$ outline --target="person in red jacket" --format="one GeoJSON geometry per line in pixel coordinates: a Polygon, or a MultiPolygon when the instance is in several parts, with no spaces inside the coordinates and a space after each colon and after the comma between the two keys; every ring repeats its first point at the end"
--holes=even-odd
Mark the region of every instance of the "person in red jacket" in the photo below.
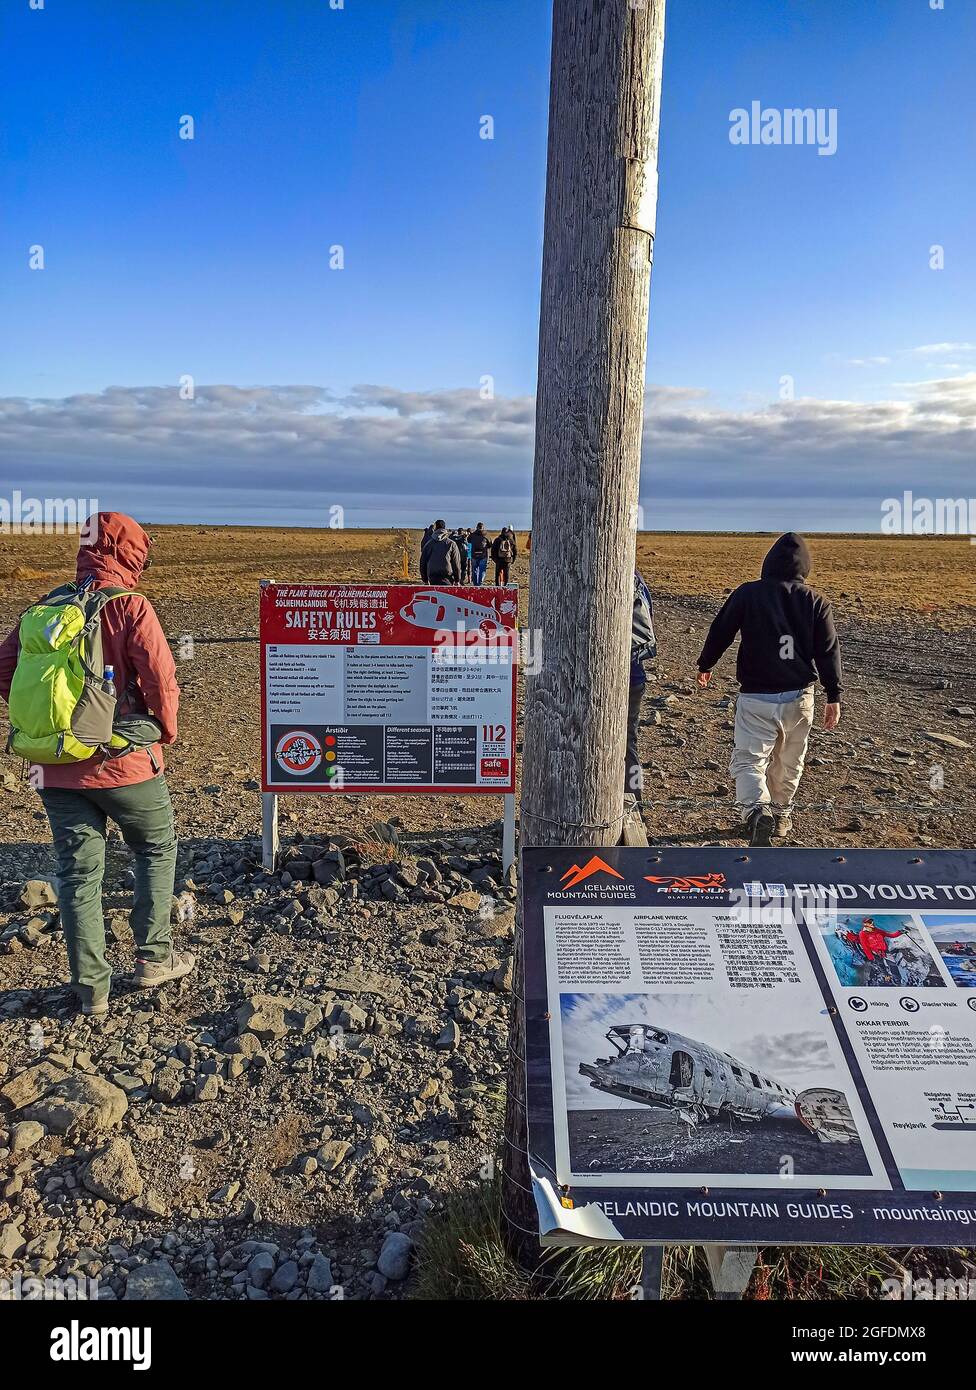
{"type": "MultiPolygon", "coordinates": [[[[30,780],[39,793],[50,822],[58,866],[59,906],[71,971],[71,981],[86,1014],[106,1013],[112,975],[106,954],[101,898],[108,819],[115,821],[135,859],[135,895],[130,921],[136,946],[135,982],[146,989],[190,973],[195,963],[193,955],[173,949],[170,919],[177,852],[171,801],[165,778],[162,746],[176,741],[179,692],[173,658],[154,610],[143,594],[115,598],[100,614],[104,663],[114,669],[119,714],[149,715],[160,726],[160,743],[112,757],[99,752],[80,762],[32,767],[30,780]]],[[[102,512],[86,521],[77,560],[76,582],[89,579],[95,588],[137,588],[147,563],[152,541],[140,525],[122,513],[102,512]]],[[[0,697],[7,702],[19,652],[19,624],[0,646],[0,697]]]]}
{"type": "Polygon", "coordinates": [[[888,951],[888,940],[903,934],[901,929],[886,931],[878,927],[872,917],[864,917],[860,931],[857,935],[858,944],[869,962],[877,960],[884,962],[888,951]]]}

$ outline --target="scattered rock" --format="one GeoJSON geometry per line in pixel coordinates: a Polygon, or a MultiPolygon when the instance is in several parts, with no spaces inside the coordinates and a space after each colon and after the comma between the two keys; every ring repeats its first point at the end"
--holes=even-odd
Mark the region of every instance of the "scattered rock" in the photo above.
{"type": "Polygon", "coordinates": [[[283,1263],[275,1272],[270,1282],[270,1288],[273,1293],[282,1294],[287,1294],[294,1288],[298,1281],[298,1265],[293,1259],[283,1263]]]}
{"type": "Polygon", "coordinates": [[[274,1273],[275,1267],[274,1256],[266,1251],[260,1251],[252,1257],[247,1266],[248,1277],[251,1284],[258,1289],[266,1289],[274,1273]]]}
{"type": "Polygon", "coordinates": [[[923,731],[924,737],[931,741],[944,746],[962,750],[967,750],[972,748],[971,744],[952,735],[947,734],[935,731],[923,731]]]}
{"type": "Polygon", "coordinates": [[[321,1007],[309,1001],[296,998],[258,994],[248,999],[237,1012],[236,1021],[239,1033],[250,1032],[263,1040],[280,1039],[293,1032],[305,1035],[322,1023],[323,1015],[321,1007]]]}
{"type": "Polygon", "coordinates": [[[462,891],[451,896],[448,900],[448,906],[460,908],[470,912],[476,912],[481,908],[482,898],[479,893],[472,891],[462,891]]]}
{"type": "Polygon", "coordinates": [[[433,1044],[435,1048],[454,1051],[460,1044],[460,1030],[456,1021],[452,1018],[447,1023],[438,1037],[433,1044]]]}
{"type": "Polygon", "coordinates": [[[323,982],[323,987],[330,991],[357,995],[362,994],[374,995],[379,998],[392,999],[396,997],[399,988],[397,979],[369,970],[349,970],[335,974],[327,975],[323,982]]]}
{"type": "Polygon", "coordinates": [[[340,1140],[330,1140],[320,1146],[315,1155],[319,1167],[326,1171],[334,1171],[348,1156],[352,1152],[353,1146],[348,1142],[340,1140]]]}
{"type": "Polygon", "coordinates": [[[58,900],[56,887],[54,883],[49,880],[39,878],[26,881],[19,895],[20,904],[34,914],[44,909],[57,906],[58,900]]]}
{"type": "Polygon", "coordinates": [[[318,1293],[328,1293],[335,1285],[330,1260],[320,1253],[316,1253],[309,1269],[306,1281],[306,1287],[309,1292],[318,1293]]]}
{"type": "Polygon", "coordinates": [[[23,1152],[32,1147],[44,1137],[46,1132],[43,1125],[35,1121],[25,1120],[14,1125],[11,1130],[10,1147],[13,1153],[23,1152]]]}
{"type": "Polygon", "coordinates": [[[0,1258],[13,1260],[24,1249],[26,1242],[19,1228],[12,1223],[8,1223],[0,1227],[0,1258]]]}
{"type": "Polygon", "coordinates": [[[124,1090],[100,1077],[80,1072],[63,1074],[41,1097],[23,1111],[23,1118],[36,1121],[55,1134],[64,1135],[111,1128],[119,1123],[128,1109],[128,1101],[124,1090]]]}
{"type": "Polygon", "coordinates": [[[187,1295],[182,1283],[169,1262],[163,1258],[134,1268],[129,1273],[124,1297],[124,1301],[186,1301],[187,1295]]]}
{"type": "Polygon", "coordinates": [[[0,1088],[0,1100],[9,1108],[16,1111],[45,1095],[56,1083],[62,1081],[70,1075],[67,1070],[48,1061],[42,1061],[18,1073],[0,1088]]]}
{"type": "Polygon", "coordinates": [[[391,1281],[398,1282],[404,1280],[409,1273],[412,1249],[412,1242],[408,1236],[401,1232],[390,1232],[384,1240],[377,1263],[378,1271],[391,1281]]]}
{"type": "Polygon", "coordinates": [[[116,1204],[123,1204],[139,1197],[143,1191],[143,1180],[128,1141],[120,1137],[114,1139],[83,1168],[81,1176],[84,1186],[95,1195],[116,1204]]]}

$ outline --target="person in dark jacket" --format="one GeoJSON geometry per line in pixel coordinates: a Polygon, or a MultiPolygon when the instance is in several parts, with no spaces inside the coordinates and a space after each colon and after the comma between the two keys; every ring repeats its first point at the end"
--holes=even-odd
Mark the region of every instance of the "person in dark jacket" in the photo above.
{"type": "Polygon", "coordinates": [[[445,522],[439,519],[435,524],[435,529],[423,547],[420,566],[422,582],[429,584],[458,584],[460,580],[460,559],[457,546],[447,531],[445,522]]]}
{"type": "Polygon", "coordinates": [[[517,546],[514,533],[508,526],[504,526],[491,545],[491,554],[495,567],[495,585],[507,585],[510,581],[510,572],[511,566],[517,558],[517,546]]]}
{"type": "Polygon", "coordinates": [[[460,570],[459,582],[464,585],[467,581],[470,564],[470,555],[468,541],[468,532],[464,527],[459,527],[453,532],[452,537],[458,550],[460,570]]]}
{"type": "Polygon", "coordinates": [[[422,535],[420,547],[420,563],[422,568],[422,563],[423,551],[433,534],[436,527],[436,523],[431,521],[424,530],[422,535]]]}
{"type": "Polygon", "coordinates": [[[772,835],[787,836],[792,828],[792,807],[803,770],[814,711],[814,685],[818,675],[827,695],[823,726],[829,732],[839,724],[842,675],[840,650],[830,604],[805,582],[813,565],[808,547],[802,536],[789,532],[778,539],[766,555],[759,580],[743,584],[732,593],[712,623],[698,661],[698,685],[706,688],[713,668],[738,635],[740,639],[736,673],[740,685],[730,772],[735,781],[737,802],[753,845],[769,845],[772,835]]]}
{"type": "Polygon", "coordinates": [[[650,592],[640,572],[635,570],[634,579],[634,598],[631,637],[631,661],[626,746],[625,781],[625,806],[640,808],[642,803],[643,772],[638,749],[638,731],[641,708],[647,681],[644,662],[655,657],[657,650],[653,624],[653,610],[650,592]]]}
{"type": "Polygon", "coordinates": [[[471,576],[473,585],[478,586],[483,585],[491,548],[491,540],[485,531],[484,522],[479,522],[474,530],[470,533],[469,542],[471,558],[471,576]]]}

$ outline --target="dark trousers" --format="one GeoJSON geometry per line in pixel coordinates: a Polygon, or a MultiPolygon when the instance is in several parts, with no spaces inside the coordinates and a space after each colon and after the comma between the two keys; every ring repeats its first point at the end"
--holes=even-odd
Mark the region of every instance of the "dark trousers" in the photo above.
{"type": "Polygon", "coordinates": [[[638,750],[638,729],[642,702],[646,686],[645,682],[630,686],[628,709],[625,769],[625,794],[633,794],[640,804],[643,788],[643,772],[638,750]]]}
{"type": "Polygon", "coordinates": [[[510,562],[502,561],[497,561],[495,567],[495,585],[507,585],[510,581],[510,562]]]}
{"type": "Polygon", "coordinates": [[[108,819],[115,821],[134,856],[135,892],[130,921],[138,959],[153,962],[167,961],[172,950],[170,918],[177,857],[177,848],[170,795],[163,775],[142,782],[104,789],[41,789],[39,793],[50,822],[58,868],[58,898],[73,983],[83,1000],[101,999],[108,993],[112,971],[107,959],[101,897],[108,819]]]}

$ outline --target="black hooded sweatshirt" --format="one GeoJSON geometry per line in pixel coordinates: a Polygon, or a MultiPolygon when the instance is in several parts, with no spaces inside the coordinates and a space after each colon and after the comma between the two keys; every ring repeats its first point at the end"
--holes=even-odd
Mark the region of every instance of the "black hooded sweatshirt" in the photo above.
{"type": "Polygon", "coordinates": [[[819,677],[829,702],[839,702],[842,689],[841,655],[830,604],[805,582],[811,568],[810,550],[801,536],[789,532],[778,539],[764,558],[760,580],[741,585],[734,591],[713,621],[698,661],[699,670],[710,672],[739,634],[741,639],[735,671],[743,693],[775,693],[805,688],[819,677]]]}

